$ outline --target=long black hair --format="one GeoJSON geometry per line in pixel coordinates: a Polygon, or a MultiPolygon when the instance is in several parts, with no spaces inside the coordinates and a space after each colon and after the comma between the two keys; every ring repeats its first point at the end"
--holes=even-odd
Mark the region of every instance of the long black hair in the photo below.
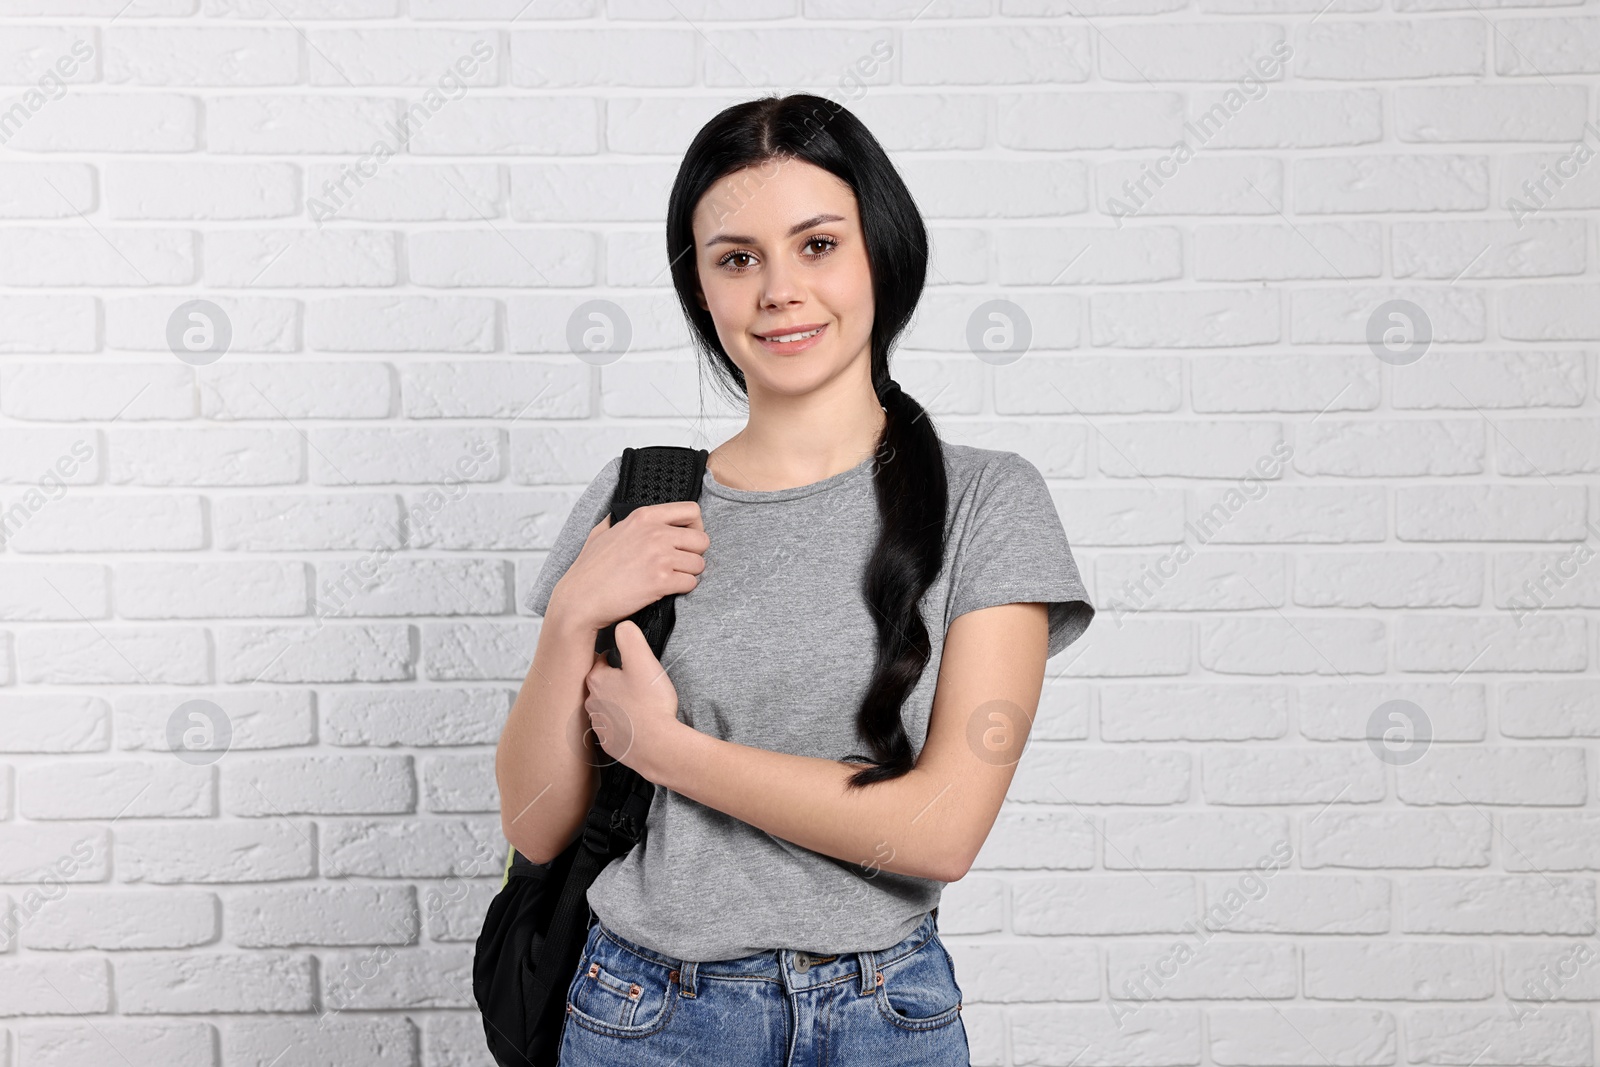
{"type": "Polygon", "coordinates": [[[722,347],[710,312],[702,307],[692,224],[693,213],[707,190],[730,174],[753,167],[752,182],[790,158],[805,161],[833,174],[851,187],[856,198],[873,284],[874,319],[870,337],[871,379],[887,420],[877,448],[873,477],[881,524],[879,538],[864,571],[863,594],[876,624],[878,647],[875,668],[857,713],[857,729],[873,755],[847,757],[870,765],[846,780],[854,788],[905,775],[915,762],[901,716],[901,706],[920,680],[931,655],[930,637],[918,603],[940,573],[944,560],[948,490],[942,444],[927,412],[889,376],[888,355],[912,315],[924,285],[928,259],[927,231],[911,194],[876,139],[854,114],[834,101],[807,93],[755,99],[723,110],[700,130],[686,152],[671,189],[666,222],[667,249],[675,290],[699,352],[717,379],[732,395],[749,397],[744,375],[722,347]]]}

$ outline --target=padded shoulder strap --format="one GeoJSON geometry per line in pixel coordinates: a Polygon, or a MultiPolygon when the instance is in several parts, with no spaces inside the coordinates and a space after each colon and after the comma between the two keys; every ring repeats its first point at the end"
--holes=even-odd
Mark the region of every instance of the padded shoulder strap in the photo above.
{"type": "MultiPolygon", "coordinates": [[[[625,448],[621,458],[618,482],[612,497],[610,511],[612,525],[619,523],[637,507],[679,500],[700,500],[708,454],[705,449],[663,445],[625,448]]],[[[678,594],[670,594],[642,608],[629,617],[640,627],[657,658],[661,657],[675,621],[674,602],[678,594]]],[[[596,652],[604,653],[610,666],[621,667],[620,655],[616,649],[614,622],[601,629],[596,638],[596,652]]]]}

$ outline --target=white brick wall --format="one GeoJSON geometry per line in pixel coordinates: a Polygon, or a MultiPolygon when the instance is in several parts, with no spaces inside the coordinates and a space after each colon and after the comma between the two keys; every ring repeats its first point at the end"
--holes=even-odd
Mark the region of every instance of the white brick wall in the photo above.
{"type": "Polygon", "coordinates": [[[885,142],[926,214],[935,251],[929,286],[895,374],[934,410],[948,439],[1023,452],[1048,478],[1101,616],[1051,669],[1028,756],[973,873],[947,891],[940,921],[958,962],[975,1065],[1597,1066],[1600,689],[1600,269],[1600,1],[1572,0],[0,0],[0,1067],[486,1066],[470,989],[471,948],[502,861],[492,749],[539,632],[520,604],[579,488],[626,443],[716,444],[740,424],[736,411],[703,404],[661,253],[661,214],[682,150],[707,117],[749,96],[806,88],[847,102],[885,142]],[[622,307],[633,333],[626,358],[598,367],[568,348],[571,315],[595,297],[622,307]],[[1030,320],[1033,351],[998,367],[966,348],[968,316],[1000,297],[1030,320]],[[227,354],[207,363],[196,299],[227,329],[227,354]],[[1418,723],[1425,739],[1390,748],[1381,732],[1418,723]]]}

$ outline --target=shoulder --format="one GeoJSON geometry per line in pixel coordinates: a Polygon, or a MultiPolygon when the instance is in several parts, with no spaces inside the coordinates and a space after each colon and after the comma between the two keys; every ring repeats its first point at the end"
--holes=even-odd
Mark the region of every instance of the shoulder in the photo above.
{"type": "Polygon", "coordinates": [[[950,500],[958,511],[964,501],[969,505],[978,504],[997,491],[1021,489],[1036,490],[1045,487],[1044,478],[1033,463],[1016,452],[946,442],[943,446],[950,500]]]}

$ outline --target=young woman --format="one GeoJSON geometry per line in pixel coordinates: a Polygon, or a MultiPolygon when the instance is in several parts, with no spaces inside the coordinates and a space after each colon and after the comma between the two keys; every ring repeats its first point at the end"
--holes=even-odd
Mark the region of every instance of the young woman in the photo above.
{"type": "Polygon", "coordinates": [[[706,364],[750,410],[745,427],[710,453],[701,500],[641,507],[613,529],[607,512],[620,461],[611,459],[577,501],[532,589],[530,608],[545,617],[531,669],[500,740],[497,768],[506,838],[534,862],[551,861],[577,836],[607,760],[618,759],[657,785],[643,840],[602,872],[587,894],[595,919],[570,986],[559,1061],[568,1067],[619,1065],[968,1064],[962,993],[935,922],[942,886],[964,877],[996,819],[1037,708],[1046,661],[1083,633],[1093,614],[1043,476],[1017,453],[942,443],[926,411],[889,377],[888,355],[919,301],[928,259],[926,231],[912,198],[877,141],[847,109],[802,93],[731,106],[702,128],[684,158],[668,203],[667,241],[676,292],[706,364]],[[668,594],[677,594],[675,628],[660,662],[631,621],[617,626],[620,669],[593,652],[597,630],[668,594]]]}

